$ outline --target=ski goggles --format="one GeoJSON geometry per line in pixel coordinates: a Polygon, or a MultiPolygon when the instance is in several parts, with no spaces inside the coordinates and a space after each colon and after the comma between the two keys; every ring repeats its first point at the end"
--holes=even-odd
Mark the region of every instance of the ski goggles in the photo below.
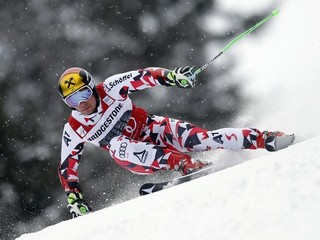
{"type": "Polygon", "coordinates": [[[93,92],[91,88],[87,86],[84,86],[64,99],[65,103],[70,107],[74,108],[79,106],[81,102],[82,102],[86,101],[92,96],[93,92]]]}

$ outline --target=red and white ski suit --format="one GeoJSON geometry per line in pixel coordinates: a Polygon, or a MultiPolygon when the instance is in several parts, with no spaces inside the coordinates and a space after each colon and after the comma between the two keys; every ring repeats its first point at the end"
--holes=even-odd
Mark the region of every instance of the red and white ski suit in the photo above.
{"type": "Polygon", "coordinates": [[[186,152],[204,151],[214,149],[257,149],[256,138],[260,132],[256,129],[246,128],[227,128],[210,131],[200,128],[190,123],[166,117],[150,115],[143,109],[135,106],[129,97],[130,93],[161,85],[170,86],[169,81],[166,77],[168,70],[161,68],[148,68],[128,72],[112,76],[96,86],[96,92],[99,96],[97,110],[90,115],[83,115],[74,109],[64,127],[62,139],[61,160],[59,171],[60,180],[65,191],[79,191],[78,167],[85,143],[89,142],[110,152],[112,158],[120,165],[135,173],[144,174],[150,174],[162,169],[169,169],[168,162],[173,158],[183,158],[186,152]]]}

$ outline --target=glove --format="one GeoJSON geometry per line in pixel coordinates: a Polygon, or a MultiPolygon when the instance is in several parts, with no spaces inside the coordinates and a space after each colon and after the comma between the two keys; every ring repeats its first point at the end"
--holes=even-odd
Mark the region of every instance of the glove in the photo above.
{"type": "Polygon", "coordinates": [[[87,214],[92,211],[91,207],[83,200],[83,197],[81,193],[79,193],[69,192],[67,195],[69,205],[68,203],[67,207],[71,214],[73,218],[87,214]]]}
{"type": "Polygon", "coordinates": [[[167,76],[168,79],[171,80],[171,85],[175,85],[181,88],[191,88],[195,86],[196,78],[196,76],[193,70],[194,67],[191,67],[187,66],[185,67],[175,68],[174,70],[169,72],[167,76]]]}

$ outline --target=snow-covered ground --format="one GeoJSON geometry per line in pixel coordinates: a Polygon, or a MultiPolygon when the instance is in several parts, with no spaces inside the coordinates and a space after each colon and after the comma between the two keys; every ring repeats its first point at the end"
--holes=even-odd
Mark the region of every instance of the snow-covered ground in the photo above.
{"type": "MultiPolygon", "coordinates": [[[[18,240],[85,239],[208,239],[296,240],[301,239],[316,240],[320,239],[320,160],[320,116],[318,104],[320,100],[320,56],[319,3],[315,0],[294,0],[282,2],[273,0],[273,4],[279,3],[280,15],[267,22],[265,31],[257,37],[247,36],[220,58],[235,57],[239,67],[232,73],[239,79],[239,75],[250,81],[243,84],[243,93],[251,99],[252,104],[245,109],[240,118],[235,121],[234,126],[252,126],[261,129],[283,130],[290,133],[295,131],[298,143],[277,153],[268,153],[261,151],[217,152],[213,160],[218,168],[222,161],[230,161],[229,168],[191,182],[151,195],[138,198],[98,211],[86,216],[62,222],[38,232],[22,235],[18,240]],[[244,160],[229,160],[233,158],[241,157],[252,160],[235,165],[244,160]]],[[[238,1],[226,0],[218,6],[226,9],[235,8],[242,12],[241,7],[254,5],[261,6],[265,4],[254,4],[249,0],[250,5],[238,1]]],[[[257,1],[263,3],[267,1],[257,1]]]]}
{"type": "Polygon", "coordinates": [[[320,231],[319,227],[320,217],[320,177],[319,173],[320,167],[319,155],[320,151],[320,137],[315,137],[292,146],[286,149],[224,170],[185,184],[154,194],[134,199],[96,212],[86,216],[62,222],[36,233],[22,235],[18,240],[78,239],[76,240],[99,239],[200,239],[204,240],[208,239],[244,239],[248,240],[265,239],[271,240],[300,239],[316,240],[320,239],[320,231]]]}

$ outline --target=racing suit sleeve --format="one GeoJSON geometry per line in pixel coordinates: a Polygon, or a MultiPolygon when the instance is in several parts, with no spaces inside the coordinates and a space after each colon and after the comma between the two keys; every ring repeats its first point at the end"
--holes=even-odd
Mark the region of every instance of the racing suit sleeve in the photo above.
{"type": "Polygon", "coordinates": [[[111,76],[104,81],[104,87],[107,94],[115,98],[117,98],[120,94],[122,98],[126,98],[128,94],[145,89],[161,85],[166,86],[172,86],[174,85],[171,80],[167,78],[168,72],[172,71],[164,68],[152,67],[148,67],[150,68],[141,69],[111,76]]]}
{"type": "Polygon", "coordinates": [[[62,139],[61,154],[61,161],[59,166],[58,173],[62,186],[66,192],[81,192],[79,183],[78,174],[78,168],[81,156],[83,152],[84,147],[84,143],[77,135],[70,126],[68,122],[64,127],[62,139]]]}
{"type": "Polygon", "coordinates": [[[145,71],[145,72],[143,77],[149,79],[147,78],[151,78],[148,80],[154,79],[156,83],[156,85],[173,86],[172,81],[167,77],[169,73],[171,70],[163,68],[150,67],[143,70],[145,71]]]}

